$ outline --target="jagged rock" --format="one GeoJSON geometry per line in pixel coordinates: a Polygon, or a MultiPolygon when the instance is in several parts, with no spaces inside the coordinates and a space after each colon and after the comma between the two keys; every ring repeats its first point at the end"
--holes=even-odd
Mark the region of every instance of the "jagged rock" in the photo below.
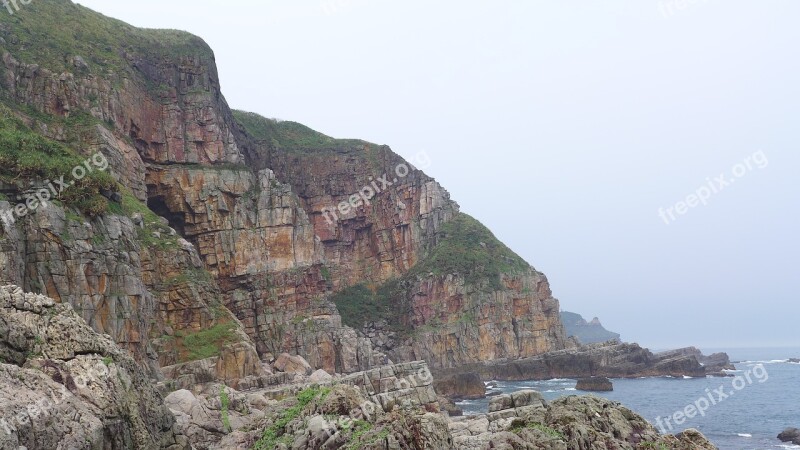
{"type": "Polygon", "coordinates": [[[787,428],[776,437],[783,442],[791,442],[796,445],[800,445],[800,429],[796,428],[787,428]]]}
{"type": "Polygon", "coordinates": [[[612,381],[605,377],[591,377],[589,378],[582,378],[577,380],[576,389],[583,391],[593,391],[598,392],[609,391],[613,391],[613,386],[612,381]]]}
{"type": "Polygon", "coordinates": [[[716,449],[697,430],[688,430],[676,436],[662,436],[644,419],[617,403],[594,397],[565,397],[548,404],[537,395],[526,392],[511,394],[489,407],[494,411],[485,416],[472,416],[463,420],[449,422],[449,429],[453,437],[454,449],[483,449],[494,448],[501,449],[594,450],[662,448],[716,449]],[[515,407],[514,397],[519,405],[531,402],[527,406],[515,407]]]}
{"type": "Polygon", "coordinates": [[[281,372],[292,373],[303,375],[309,375],[312,373],[313,369],[303,357],[299,356],[293,356],[283,352],[277,359],[273,366],[277,370],[281,372]]]}
{"type": "Polygon", "coordinates": [[[440,395],[436,398],[439,404],[442,411],[446,412],[450,417],[457,417],[463,415],[463,410],[456,405],[453,401],[446,397],[440,395]]]}
{"type": "Polygon", "coordinates": [[[434,387],[437,393],[452,399],[473,399],[484,398],[486,395],[486,386],[477,373],[471,372],[465,372],[434,379],[434,387]]]}
{"type": "Polygon", "coordinates": [[[114,449],[145,448],[178,450],[190,448],[186,436],[177,431],[174,418],[140,366],[107,336],[98,334],[73,312],[70,305],[58,304],[48,297],[27,293],[14,286],[2,286],[0,290],[0,362],[0,411],[0,427],[6,430],[0,434],[0,448],[27,448],[31,449],[60,448],[101,448],[114,449]]]}

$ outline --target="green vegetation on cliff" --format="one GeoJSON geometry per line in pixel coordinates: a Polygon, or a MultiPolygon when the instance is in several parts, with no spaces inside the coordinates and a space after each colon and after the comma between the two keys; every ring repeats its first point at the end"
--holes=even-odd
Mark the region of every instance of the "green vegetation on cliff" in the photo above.
{"type": "Polygon", "coordinates": [[[125,59],[138,57],[154,61],[183,56],[199,56],[208,61],[213,61],[213,52],[200,38],[183,31],[141,29],[102,15],[67,0],[36,0],[27,5],[23,5],[12,15],[4,11],[0,16],[0,34],[5,40],[4,47],[24,63],[37,64],[52,71],[76,70],[73,58],[80,56],[91,71],[100,69],[130,72],[130,63],[125,59]]]}
{"type": "Polygon", "coordinates": [[[360,283],[342,290],[334,295],[330,300],[336,305],[345,325],[359,329],[369,322],[386,321],[392,329],[400,331],[402,327],[401,320],[403,313],[401,309],[405,303],[404,299],[406,291],[401,289],[401,283],[397,280],[385,283],[379,287],[369,286],[364,283],[360,283]]]}
{"type": "Polygon", "coordinates": [[[31,180],[48,181],[62,181],[74,184],[64,189],[57,198],[67,206],[74,207],[89,215],[96,215],[106,211],[109,202],[100,194],[101,190],[116,191],[116,182],[107,172],[94,169],[79,181],[74,178],[73,171],[76,167],[85,167],[86,158],[66,145],[46,138],[30,129],[4,108],[0,108],[0,181],[23,188],[28,188],[27,182],[31,180]]]}
{"type": "MultiPolygon", "coordinates": [[[[461,213],[441,227],[438,241],[427,257],[414,266],[401,278],[389,281],[377,287],[361,283],[342,290],[330,298],[336,305],[344,324],[359,329],[366,323],[376,321],[386,321],[393,330],[410,332],[402,322],[408,300],[408,289],[419,279],[431,275],[438,276],[456,274],[464,278],[465,282],[475,288],[493,290],[504,289],[501,280],[502,275],[522,272],[530,269],[529,264],[502,243],[481,223],[467,214],[461,213]]],[[[474,323],[475,319],[469,312],[459,319],[468,323],[474,323]]]]}
{"type": "Polygon", "coordinates": [[[493,289],[502,289],[500,278],[501,274],[517,273],[529,269],[529,264],[496,238],[491,231],[478,221],[465,213],[460,213],[441,227],[438,241],[427,257],[415,266],[409,273],[413,275],[426,275],[430,273],[437,275],[458,274],[464,277],[466,283],[477,286],[486,283],[493,289]]]}
{"type": "Polygon", "coordinates": [[[237,325],[232,322],[224,322],[207,329],[178,337],[178,347],[180,351],[179,361],[184,362],[198,360],[220,355],[221,350],[225,345],[237,342],[239,339],[235,333],[237,325]]]}
{"type": "Polygon", "coordinates": [[[268,144],[271,148],[288,151],[321,150],[362,145],[379,146],[364,141],[352,139],[336,139],[318,132],[302,124],[296,122],[265,118],[255,113],[233,110],[234,117],[247,133],[258,141],[268,144]]]}

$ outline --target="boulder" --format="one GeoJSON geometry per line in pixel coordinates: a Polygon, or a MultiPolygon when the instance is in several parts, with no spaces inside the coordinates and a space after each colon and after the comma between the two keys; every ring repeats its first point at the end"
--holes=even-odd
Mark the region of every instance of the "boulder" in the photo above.
{"type": "Polygon", "coordinates": [[[273,366],[275,370],[287,373],[294,373],[302,375],[309,375],[312,373],[313,369],[303,357],[299,356],[293,356],[286,353],[281,353],[278,357],[273,366]]]}
{"type": "Polygon", "coordinates": [[[790,363],[796,364],[800,364],[800,358],[791,358],[787,361],[790,363]]]}
{"type": "Polygon", "coordinates": [[[589,391],[598,392],[613,391],[613,386],[612,381],[605,377],[591,377],[589,378],[582,378],[577,381],[576,389],[583,391],[589,391]]]}
{"type": "Polygon", "coordinates": [[[796,445],[800,445],[800,429],[796,428],[787,428],[782,432],[778,435],[778,439],[784,442],[790,442],[796,445]]]}
{"type": "Polygon", "coordinates": [[[453,399],[477,399],[486,397],[486,386],[477,373],[471,372],[464,372],[442,377],[436,377],[433,382],[434,388],[438,394],[453,399]]]}
{"type": "Polygon", "coordinates": [[[312,373],[309,378],[309,381],[313,383],[320,383],[329,381],[333,379],[333,378],[329,373],[322,369],[318,369],[318,370],[312,373]]]}

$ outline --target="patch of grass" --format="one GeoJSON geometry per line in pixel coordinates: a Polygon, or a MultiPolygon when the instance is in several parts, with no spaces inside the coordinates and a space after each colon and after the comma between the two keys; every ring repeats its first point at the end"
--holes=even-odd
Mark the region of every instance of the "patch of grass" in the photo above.
{"type": "Polygon", "coordinates": [[[285,427],[291,422],[299,417],[305,407],[312,401],[318,398],[323,401],[331,389],[317,386],[312,386],[301,391],[297,396],[297,404],[290,408],[286,409],[272,425],[264,430],[262,437],[253,445],[252,450],[273,450],[285,431],[285,427]]]}
{"type": "Polygon", "coordinates": [[[219,356],[221,349],[226,345],[232,343],[237,342],[238,338],[234,332],[237,324],[228,322],[226,323],[220,323],[210,328],[194,333],[183,335],[180,339],[178,345],[180,349],[180,362],[185,362],[203,359],[215,356],[219,356]]]}
{"type": "Polygon", "coordinates": [[[233,110],[234,117],[246,132],[258,141],[265,143],[274,149],[290,151],[314,151],[366,145],[378,147],[377,145],[364,141],[352,139],[337,139],[327,136],[299,123],[290,121],[283,121],[265,118],[255,113],[233,110]]]}
{"type": "Polygon", "coordinates": [[[373,427],[372,424],[363,420],[356,420],[352,425],[353,430],[350,439],[350,444],[347,448],[347,450],[357,450],[365,447],[364,446],[361,441],[363,436],[372,430],[373,427]]]}
{"type": "Polygon", "coordinates": [[[117,184],[111,175],[104,171],[93,170],[78,181],[72,175],[74,168],[83,166],[86,158],[68,146],[41,136],[30,129],[3,107],[0,111],[0,181],[21,187],[27,187],[28,180],[51,181],[62,180],[72,184],[57,196],[66,206],[75,208],[92,217],[105,212],[108,207],[108,201],[100,194],[100,190],[117,191],[117,184]]]}
{"type": "Polygon", "coordinates": [[[343,323],[348,326],[359,329],[366,323],[374,321],[386,320],[393,329],[398,330],[402,329],[403,306],[405,302],[405,292],[398,280],[387,282],[377,288],[361,283],[342,290],[332,296],[330,300],[335,304],[342,318],[343,323]]]}
{"type": "Polygon", "coordinates": [[[566,440],[565,436],[560,432],[548,426],[538,422],[525,423],[525,422],[518,419],[512,423],[511,428],[511,432],[518,432],[524,429],[534,429],[539,431],[550,437],[564,441],[566,440]]]}
{"type": "Polygon", "coordinates": [[[154,65],[166,59],[174,60],[184,56],[196,56],[208,62],[213,61],[213,52],[200,38],[185,32],[174,30],[157,30],[136,28],[121,21],[104,16],[85,7],[63,0],[36,0],[22,7],[13,15],[3,14],[0,18],[7,49],[16,57],[27,63],[35,63],[57,73],[67,70],[80,73],[80,69],[72,65],[73,56],[81,56],[85,61],[90,72],[101,73],[109,70],[124,74],[137,74],[128,60],[145,60],[154,65]]]}
{"type": "Polygon", "coordinates": [[[0,193],[0,201],[8,201],[8,197],[6,195],[1,192],[0,193]]]}
{"type": "Polygon", "coordinates": [[[230,433],[232,430],[229,417],[229,409],[230,400],[227,391],[223,385],[220,392],[221,412],[222,421],[226,432],[230,433]]]}
{"type": "Polygon", "coordinates": [[[443,225],[439,233],[439,240],[427,257],[411,269],[410,273],[423,276],[432,273],[436,275],[461,274],[467,283],[474,286],[485,284],[495,291],[503,288],[500,279],[501,274],[520,272],[528,269],[530,265],[500,241],[482,224],[467,214],[459,213],[455,218],[443,225]]]}
{"type": "Polygon", "coordinates": [[[110,366],[114,361],[112,357],[108,356],[104,357],[103,357],[102,361],[106,366],[110,366]]]}

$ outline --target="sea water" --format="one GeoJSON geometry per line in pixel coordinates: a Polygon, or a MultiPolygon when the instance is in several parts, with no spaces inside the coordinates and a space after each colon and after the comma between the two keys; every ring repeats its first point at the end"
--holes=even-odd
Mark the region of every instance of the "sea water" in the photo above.
{"type": "MultiPolygon", "coordinates": [[[[800,364],[787,362],[789,358],[800,358],[800,348],[785,349],[707,349],[706,353],[727,351],[737,370],[729,372],[730,377],[684,378],[663,377],[634,379],[613,379],[614,391],[591,394],[575,390],[576,381],[571,379],[519,382],[497,382],[496,390],[508,393],[524,389],[536,389],[549,401],[568,395],[595,395],[619,402],[645,418],[655,426],[661,417],[661,426],[671,435],[688,428],[696,428],[722,450],[800,449],[800,447],[780,442],[776,436],[787,427],[800,427],[800,364]],[[712,399],[703,416],[697,415],[678,426],[671,418],[669,428],[665,420],[690,405],[705,406],[701,398],[712,399]]],[[[489,398],[457,402],[466,414],[487,413],[489,398]]]]}

